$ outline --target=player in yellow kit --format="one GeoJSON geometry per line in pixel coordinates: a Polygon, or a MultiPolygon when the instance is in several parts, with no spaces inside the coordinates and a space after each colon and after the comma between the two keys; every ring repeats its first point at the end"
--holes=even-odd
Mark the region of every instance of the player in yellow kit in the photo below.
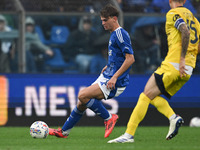
{"type": "Polygon", "coordinates": [[[166,16],[166,31],[168,43],[168,53],[165,59],[162,63],[160,67],[154,72],[148,81],[143,92],[141,94],[137,103],[137,104],[132,113],[128,123],[126,132],[121,136],[115,139],[108,141],[108,143],[119,143],[134,142],[134,135],[137,128],[139,124],[143,119],[146,114],[149,104],[151,104],[155,106],[159,112],[166,116],[169,120],[170,124],[168,133],[165,139],[169,140],[176,136],[178,132],[179,128],[184,122],[182,118],[175,113],[168,103],[167,100],[159,96],[162,94],[170,99],[190,78],[192,74],[193,69],[196,63],[196,58],[198,53],[200,33],[200,25],[198,21],[188,9],[182,6],[186,0],[169,0],[169,2],[171,9],[166,16]]]}

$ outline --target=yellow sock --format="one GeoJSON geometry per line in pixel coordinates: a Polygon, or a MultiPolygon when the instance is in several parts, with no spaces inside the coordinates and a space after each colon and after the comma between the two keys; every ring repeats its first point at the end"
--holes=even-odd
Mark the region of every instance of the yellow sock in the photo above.
{"type": "Polygon", "coordinates": [[[157,110],[169,119],[174,113],[175,115],[175,113],[171,107],[170,106],[167,100],[166,100],[162,97],[160,96],[158,96],[154,98],[150,103],[157,108],[157,110]]]}
{"type": "Polygon", "coordinates": [[[143,93],[141,93],[138,101],[137,104],[132,113],[128,123],[126,133],[131,134],[133,137],[134,135],[136,130],[140,122],[142,121],[146,114],[149,104],[151,100],[143,93]]]}

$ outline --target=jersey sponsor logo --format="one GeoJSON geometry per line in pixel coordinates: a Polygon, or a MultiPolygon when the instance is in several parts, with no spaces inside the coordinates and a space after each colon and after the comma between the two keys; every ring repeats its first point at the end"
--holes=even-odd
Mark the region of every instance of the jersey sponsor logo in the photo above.
{"type": "Polygon", "coordinates": [[[175,21],[180,18],[180,15],[179,14],[175,14],[173,18],[173,21],[175,21]]]}

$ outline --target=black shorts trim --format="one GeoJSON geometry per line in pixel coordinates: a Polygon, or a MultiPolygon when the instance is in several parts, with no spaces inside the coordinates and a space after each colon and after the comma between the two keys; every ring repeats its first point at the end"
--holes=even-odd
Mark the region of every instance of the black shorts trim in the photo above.
{"type": "Polygon", "coordinates": [[[157,85],[162,94],[165,95],[169,100],[171,97],[171,96],[165,89],[164,84],[162,80],[164,72],[162,75],[160,75],[156,73],[154,73],[155,78],[156,82],[157,85]]]}

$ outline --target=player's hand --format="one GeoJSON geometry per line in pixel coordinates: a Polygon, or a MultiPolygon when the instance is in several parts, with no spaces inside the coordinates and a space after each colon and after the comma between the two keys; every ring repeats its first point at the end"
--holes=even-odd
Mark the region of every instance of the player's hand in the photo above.
{"type": "Polygon", "coordinates": [[[111,89],[111,90],[115,89],[115,86],[117,79],[114,75],[107,83],[107,89],[111,89]]]}
{"type": "Polygon", "coordinates": [[[183,78],[181,77],[186,77],[187,73],[186,74],[187,69],[185,67],[185,58],[181,57],[180,61],[179,66],[180,77],[183,78]]]}
{"type": "Polygon", "coordinates": [[[107,69],[107,65],[102,69],[101,74],[107,69]]]}
{"type": "Polygon", "coordinates": [[[52,55],[54,54],[52,50],[49,49],[45,51],[46,54],[50,56],[54,56],[52,55]]]}

